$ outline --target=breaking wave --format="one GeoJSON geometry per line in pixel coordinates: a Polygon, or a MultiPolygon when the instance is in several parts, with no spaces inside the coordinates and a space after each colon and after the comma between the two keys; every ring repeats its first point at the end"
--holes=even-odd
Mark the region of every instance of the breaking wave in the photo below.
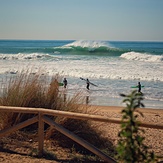
{"type": "Polygon", "coordinates": [[[107,42],[101,41],[93,41],[83,40],[79,40],[81,41],[76,41],[60,47],[54,47],[54,53],[58,52],[62,53],[67,52],[67,53],[69,52],[73,53],[74,52],[76,54],[82,54],[86,53],[84,54],[95,53],[100,53],[101,55],[104,54],[115,55],[119,55],[123,53],[121,52],[127,52],[121,49],[117,48],[116,48],[111,45],[107,42]]]}
{"type": "Polygon", "coordinates": [[[51,56],[49,54],[39,53],[28,53],[30,54],[23,53],[19,53],[17,54],[0,54],[0,60],[32,60],[43,59],[47,58],[45,59],[49,58],[50,60],[51,56]]]}
{"type": "Polygon", "coordinates": [[[145,53],[133,52],[128,52],[123,54],[119,57],[129,60],[141,61],[148,62],[162,62],[163,60],[163,55],[154,55],[145,53]]]}

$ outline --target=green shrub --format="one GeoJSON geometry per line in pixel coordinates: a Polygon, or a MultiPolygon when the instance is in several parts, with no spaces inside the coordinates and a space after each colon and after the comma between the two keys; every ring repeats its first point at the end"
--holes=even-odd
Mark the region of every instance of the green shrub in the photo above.
{"type": "Polygon", "coordinates": [[[122,94],[120,95],[126,98],[122,101],[127,104],[126,105],[127,107],[122,110],[122,117],[121,130],[118,135],[120,139],[119,140],[117,148],[117,157],[120,162],[125,163],[146,163],[155,162],[155,157],[153,152],[149,152],[148,148],[143,142],[145,138],[142,136],[144,132],[145,131],[140,128],[140,124],[137,120],[138,115],[139,113],[142,117],[143,115],[139,110],[138,112],[137,108],[142,107],[144,107],[143,103],[141,102],[143,99],[143,95],[142,93],[138,93],[135,91],[134,90],[131,94],[127,95],[122,94]],[[134,113],[137,112],[137,114],[134,113]]]}

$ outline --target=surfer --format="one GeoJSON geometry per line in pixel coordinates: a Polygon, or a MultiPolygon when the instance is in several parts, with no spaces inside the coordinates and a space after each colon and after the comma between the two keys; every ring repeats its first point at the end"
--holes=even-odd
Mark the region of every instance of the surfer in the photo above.
{"type": "Polygon", "coordinates": [[[86,87],[89,91],[89,87],[90,83],[88,79],[86,79],[86,83],[87,85],[86,87]]]}
{"type": "Polygon", "coordinates": [[[141,85],[139,81],[138,83],[138,92],[142,93],[141,92],[141,85]]]}
{"type": "Polygon", "coordinates": [[[67,83],[68,83],[66,78],[64,78],[63,83],[65,89],[67,87],[67,83]]]}

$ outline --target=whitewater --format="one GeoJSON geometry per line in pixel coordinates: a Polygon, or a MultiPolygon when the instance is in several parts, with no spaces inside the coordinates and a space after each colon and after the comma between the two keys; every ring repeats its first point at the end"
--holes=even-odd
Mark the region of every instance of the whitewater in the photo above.
{"type": "Polygon", "coordinates": [[[89,103],[97,105],[115,105],[122,106],[122,99],[119,94],[122,93],[129,93],[134,89],[130,86],[135,86],[139,81],[143,86],[142,91],[145,96],[144,102],[146,107],[151,108],[159,108],[163,109],[163,42],[143,42],[101,41],[77,40],[79,41],[71,40],[52,41],[44,40],[39,41],[29,40],[24,41],[22,40],[0,40],[0,83],[3,83],[5,76],[13,76],[18,74],[23,70],[29,69],[34,73],[41,71],[41,73],[47,76],[53,76],[58,73],[62,78],[66,77],[68,81],[68,87],[67,91],[69,95],[73,95],[78,91],[82,92],[82,96],[89,97],[89,103]],[[98,87],[90,86],[90,91],[86,91],[86,83],[80,79],[80,77],[87,78],[94,84],[98,85],[98,87]]]}

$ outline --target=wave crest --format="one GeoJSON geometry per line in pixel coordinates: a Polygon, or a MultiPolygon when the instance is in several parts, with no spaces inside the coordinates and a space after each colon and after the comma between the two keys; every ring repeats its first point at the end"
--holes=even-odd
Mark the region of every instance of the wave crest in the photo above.
{"type": "Polygon", "coordinates": [[[55,47],[54,50],[57,51],[62,52],[60,53],[65,52],[73,52],[78,53],[79,51],[79,55],[81,51],[82,53],[83,55],[83,52],[87,53],[91,52],[98,53],[100,52],[102,54],[112,54],[110,53],[114,52],[114,54],[121,52],[121,50],[112,46],[107,42],[101,41],[96,41],[82,40],[78,40],[80,41],[75,41],[66,45],[59,47],[55,47]]]}
{"type": "Polygon", "coordinates": [[[123,54],[119,57],[124,58],[128,60],[142,61],[147,62],[162,62],[163,60],[163,55],[153,55],[145,53],[133,52],[128,52],[123,54]]]}
{"type": "Polygon", "coordinates": [[[93,41],[83,40],[78,40],[80,41],[76,41],[72,43],[65,45],[65,47],[75,47],[90,48],[95,48],[106,47],[110,48],[112,46],[109,46],[106,42],[100,41],[95,41],[91,40],[93,41]]]}
{"type": "Polygon", "coordinates": [[[41,59],[48,58],[51,56],[49,54],[37,53],[31,53],[27,54],[23,53],[20,53],[16,54],[0,54],[0,60],[32,60],[41,59]]]}

